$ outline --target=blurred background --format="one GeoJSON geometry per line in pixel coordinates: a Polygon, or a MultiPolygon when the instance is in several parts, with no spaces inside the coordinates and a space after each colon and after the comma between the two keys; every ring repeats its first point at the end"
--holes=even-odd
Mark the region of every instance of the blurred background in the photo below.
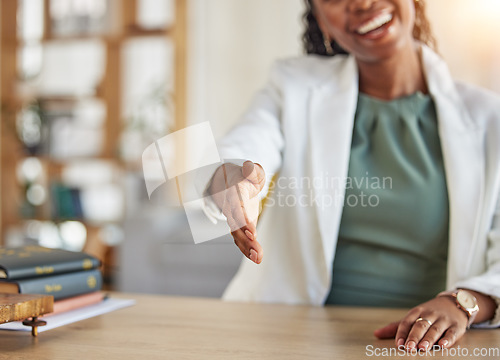
{"type": "MultiPolygon", "coordinates": [[[[219,296],[237,269],[241,256],[229,236],[195,246],[174,183],[168,182],[148,198],[142,172],[141,157],[146,146],[174,130],[209,120],[216,137],[220,136],[236,121],[258,89],[265,83],[273,59],[301,55],[303,0],[0,0],[1,57],[0,64],[1,133],[0,140],[0,245],[15,246],[31,243],[91,253],[103,260],[106,288],[113,290],[199,296],[219,296]]],[[[500,2],[496,0],[429,0],[428,11],[441,55],[447,60],[454,77],[500,92],[500,44],[495,36],[500,32],[500,2]]]]}

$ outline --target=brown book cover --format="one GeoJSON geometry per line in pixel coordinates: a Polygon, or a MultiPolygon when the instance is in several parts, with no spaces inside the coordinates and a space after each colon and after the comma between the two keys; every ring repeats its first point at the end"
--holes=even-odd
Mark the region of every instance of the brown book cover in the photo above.
{"type": "Polygon", "coordinates": [[[100,264],[99,260],[83,252],[75,252],[59,249],[52,249],[34,245],[30,245],[16,248],[0,248],[0,279],[13,280],[42,277],[97,268],[100,264]]]}

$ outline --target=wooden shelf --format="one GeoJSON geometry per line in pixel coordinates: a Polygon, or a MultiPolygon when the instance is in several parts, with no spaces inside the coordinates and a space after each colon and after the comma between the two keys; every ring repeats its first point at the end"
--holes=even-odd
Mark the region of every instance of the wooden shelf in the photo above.
{"type": "MultiPolygon", "coordinates": [[[[54,35],[46,36],[39,40],[42,44],[54,42],[72,42],[92,40],[99,40],[109,42],[115,42],[137,37],[155,37],[172,36],[174,29],[172,28],[143,28],[135,26],[130,26],[121,33],[116,35],[110,34],[92,34],[72,35],[66,36],[54,35]]],[[[18,46],[22,46],[30,44],[37,41],[32,39],[28,40],[17,39],[14,43],[18,46]]]]}
{"type": "Polygon", "coordinates": [[[125,38],[132,37],[137,37],[160,36],[171,36],[173,33],[174,29],[172,28],[155,28],[149,29],[143,28],[136,26],[130,26],[125,29],[124,36],[125,38]]]}
{"type": "MultiPolygon", "coordinates": [[[[102,81],[98,84],[92,97],[103,101],[106,106],[106,119],[104,125],[104,140],[102,152],[94,159],[111,161],[125,173],[132,168],[118,157],[117,150],[123,128],[122,118],[123,48],[127,40],[136,38],[159,37],[174,42],[174,72],[175,76],[173,101],[175,109],[175,128],[184,128],[186,123],[187,53],[186,41],[187,37],[187,0],[175,0],[175,24],[165,28],[145,28],[137,25],[137,10],[138,0],[121,0],[116,3],[121,14],[117,18],[122,20],[107,34],[86,34],[74,36],[57,36],[51,32],[49,8],[51,0],[44,0],[44,35],[39,41],[42,46],[57,42],[66,43],[90,40],[98,40],[103,42],[106,50],[106,60],[102,81]]],[[[4,241],[6,232],[13,228],[19,227],[23,220],[18,212],[23,201],[23,190],[16,177],[16,169],[20,161],[29,155],[25,152],[16,134],[16,113],[32,100],[31,96],[38,94],[19,92],[19,85],[22,81],[18,76],[19,47],[32,44],[32,40],[27,41],[18,39],[17,8],[18,0],[0,1],[0,28],[1,32],[0,47],[2,58],[0,73],[1,81],[0,103],[2,103],[0,147],[0,246],[4,241]]],[[[58,160],[44,154],[38,156],[46,171],[46,186],[50,189],[50,183],[60,179],[63,168],[74,160],[90,159],[81,158],[58,160]]],[[[37,99],[72,103],[81,99],[70,94],[63,94],[37,99]]],[[[83,220],[89,231],[89,242],[98,237],[98,225],[88,223],[83,220]]],[[[55,220],[46,215],[36,215],[37,220],[55,220]]],[[[88,248],[95,248],[102,252],[102,245],[88,244],[88,248]]]]}

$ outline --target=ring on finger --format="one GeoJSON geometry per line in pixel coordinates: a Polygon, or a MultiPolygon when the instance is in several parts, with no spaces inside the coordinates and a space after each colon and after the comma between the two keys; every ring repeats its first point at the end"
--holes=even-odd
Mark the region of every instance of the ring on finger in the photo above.
{"type": "Polygon", "coordinates": [[[415,324],[416,323],[420,321],[424,321],[428,323],[430,327],[431,326],[432,326],[433,323],[429,320],[425,318],[419,317],[419,318],[415,320],[415,324]]]}

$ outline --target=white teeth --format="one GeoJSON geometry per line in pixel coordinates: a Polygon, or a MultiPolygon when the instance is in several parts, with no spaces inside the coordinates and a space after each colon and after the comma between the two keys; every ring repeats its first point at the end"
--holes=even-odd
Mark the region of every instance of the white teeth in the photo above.
{"type": "Polygon", "coordinates": [[[374,18],[368,22],[364,24],[358,29],[357,28],[357,33],[363,35],[378,28],[392,20],[392,15],[388,13],[384,13],[374,18]]]}

